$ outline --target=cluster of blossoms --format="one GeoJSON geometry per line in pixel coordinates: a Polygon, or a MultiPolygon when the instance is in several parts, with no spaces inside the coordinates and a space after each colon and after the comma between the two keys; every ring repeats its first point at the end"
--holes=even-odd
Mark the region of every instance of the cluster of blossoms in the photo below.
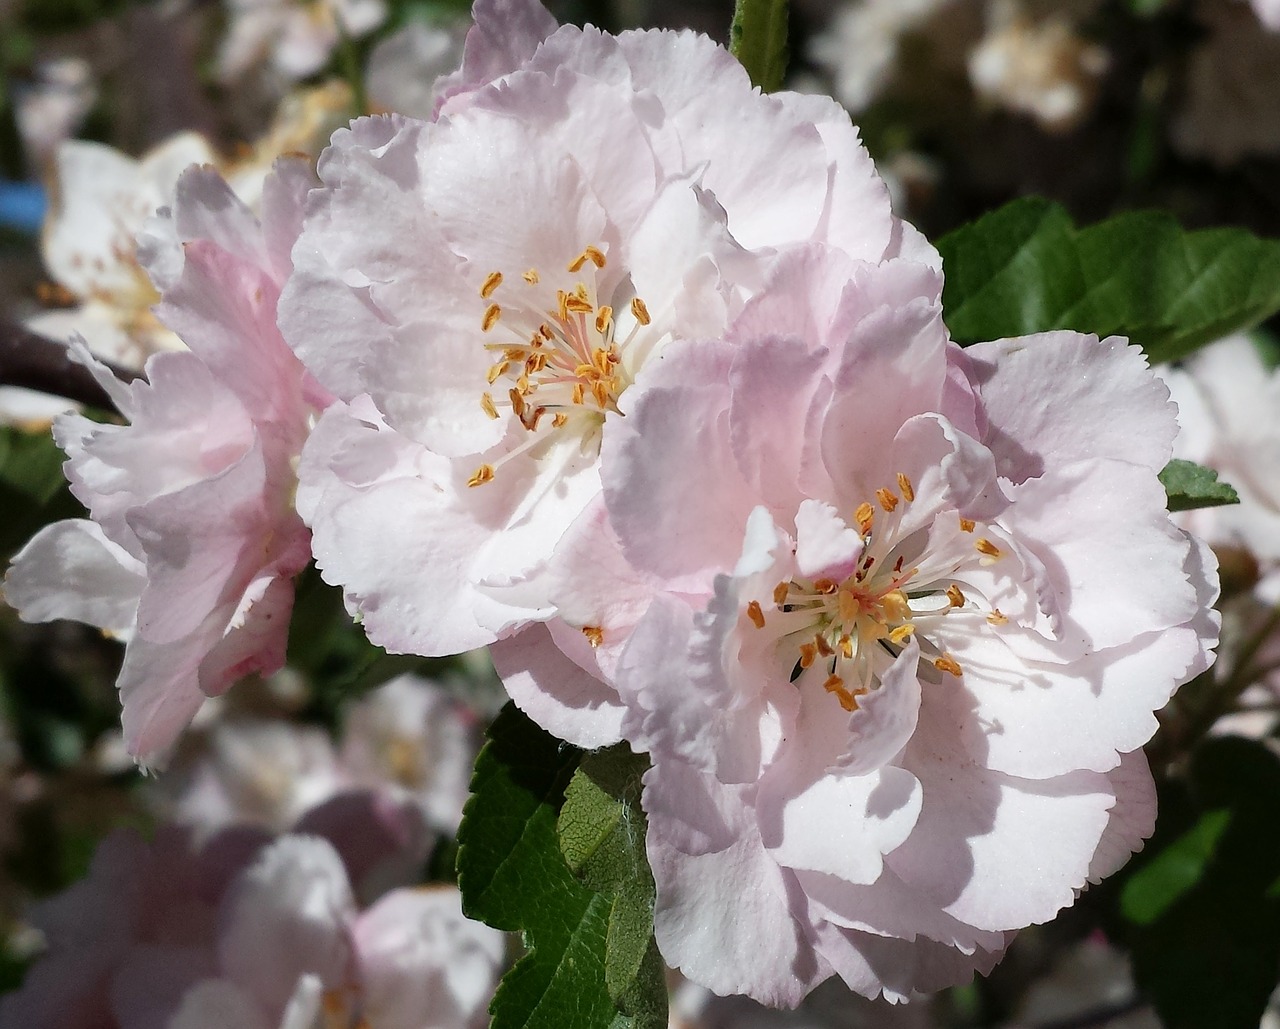
{"type": "Polygon", "coordinates": [[[5,590],[26,618],[79,617],[125,638],[125,742],[140,760],[158,762],[207,696],[281,663],[295,575],[311,556],[374,642],[390,650],[436,657],[488,645],[511,698],[547,730],[588,749],[623,741],[651,756],[644,792],[658,944],[666,961],[709,989],[790,1007],[832,975],[862,994],[900,1000],[991,968],[1017,929],[1050,919],[1089,883],[1117,869],[1152,830],[1155,792],[1141,749],[1175,687],[1208,667],[1217,632],[1213,556],[1170,522],[1157,474],[1170,457],[1177,424],[1167,390],[1127,342],[1062,331],[959,349],[942,323],[940,258],[900,219],[844,111],[825,97],[758,93],[729,53],[693,33],[600,31],[558,25],[534,0],[479,0],[459,71],[438,81],[432,118],[366,117],[335,133],[315,183],[288,161],[268,180],[258,221],[210,169],[187,171],[146,255],[164,321],[191,350],[150,358],[148,380],[126,389],[104,376],[130,426],[102,426],[71,415],[56,423],[74,489],[93,517],[44,529],[17,558],[5,590]]]}
{"type": "Polygon", "coordinates": [[[379,871],[402,858],[398,813],[369,806],[359,812],[348,806],[341,819],[305,821],[277,839],[248,829],[229,829],[199,844],[184,830],[164,827],[149,843],[130,831],[116,831],[100,845],[87,878],[39,906],[33,917],[50,949],[19,990],[0,1001],[0,1021],[33,1029],[158,1026],[182,1029],[234,1026],[244,1029],[300,1029],[304,1027],[415,1026],[479,1029],[505,957],[503,934],[463,917],[459,895],[452,886],[386,889],[379,871]]]}

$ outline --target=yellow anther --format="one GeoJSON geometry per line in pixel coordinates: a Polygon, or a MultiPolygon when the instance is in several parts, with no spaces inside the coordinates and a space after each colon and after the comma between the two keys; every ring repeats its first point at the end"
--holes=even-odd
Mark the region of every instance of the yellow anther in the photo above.
{"type": "Polygon", "coordinates": [[[568,310],[567,303],[570,296],[562,290],[557,290],[558,317],[561,322],[567,321],[568,317],[568,310]]]}
{"type": "Polygon", "coordinates": [[[485,311],[482,321],[482,330],[486,332],[490,331],[497,323],[501,316],[501,307],[497,304],[490,304],[485,311]]]}
{"type": "Polygon", "coordinates": [[[609,398],[609,390],[608,385],[604,382],[598,381],[592,385],[592,391],[599,407],[603,409],[607,407],[609,398]]]}
{"type": "Polygon", "coordinates": [[[815,634],[814,643],[819,654],[824,657],[830,657],[834,655],[834,650],[823,636],[819,634],[815,634]]]}
{"type": "Polygon", "coordinates": [[[851,712],[857,709],[857,703],[854,695],[845,689],[843,680],[839,675],[833,674],[824,682],[824,689],[836,696],[844,710],[851,712]]]}
{"type": "Polygon", "coordinates": [[[522,374],[516,381],[516,387],[522,395],[536,391],[536,384],[531,385],[530,381],[526,375],[522,374]]]}
{"type": "Polygon", "coordinates": [[[602,251],[594,246],[587,246],[581,254],[568,265],[568,270],[573,273],[578,272],[588,260],[598,268],[604,267],[606,259],[602,251]]]}
{"type": "Polygon", "coordinates": [[[481,398],[481,406],[485,413],[492,419],[497,419],[499,416],[492,397],[488,392],[484,392],[481,398]]]}
{"type": "Polygon", "coordinates": [[[824,595],[831,595],[835,594],[838,588],[838,583],[826,577],[815,580],[814,587],[815,592],[824,595]]]}
{"type": "Polygon", "coordinates": [[[608,351],[602,348],[596,348],[592,353],[594,367],[602,375],[607,375],[610,371],[610,360],[608,351]]]}
{"type": "Polygon", "coordinates": [[[527,352],[524,348],[517,346],[510,346],[503,349],[503,356],[505,360],[512,361],[521,361],[525,360],[527,352]]]}
{"type": "Polygon", "coordinates": [[[905,500],[909,503],[913,501],[915,496],[913,486],[910,479],[903,473],[899,472],[896,477],[900,492],[905,500]]]}
{"type": "Polygon", "coordinates": [[[569,312],[587,314],[591,313],[594,309],[590,301],[575,294],[565,296],[565,309],[569,312]]]}
{"type": "Polygon", "coordinates": [[[964,606],[966,599],[959,586],[954,583],[947,588],[946,593],[951,606],[957,608],[964,606]]]}
{"type": "Polygon", "coordinates": [[[649,312],[643,300],[638,297],[634,297],[630,303],[630,309],[633,316],[640,325],[645,326],[649,325],[651,320],[649,312]]]}
{"type": "Polygon", "coordinates": [[[975,547],[979,552],[992,559],[997,559],[1001,557],[1002,553],[998,546],[984,536],[976,540],[975,547]]]}
{"type": "Polygon", "coordinates": [[[510,363],[508,360],[503,360],[490,367],[487,373],[487,380],[491,385],[508,370],[510,363]]]}
{"type": "Polygon", "coordinates": [[[867,535],[872,529],[874,517],[874,512],[871,504],[867,502],[862,502],[854,512],[854,519],[863,535],[867,535]]]}
{"type": "Polygon", "coordinates": [[[593,649],[598,648],[603,641],[604,633],[603,628],[598,626],[585,626],[580,630],[593,649]]]}
{"type": "Polygon", "coordinates": [[[568,414],[561,412],[553,416],[552,424],[554,428],[559,428],[564,426],[568,420],[568,414]]]}
{"type": "Polygon", "coordinates": [[[764,628],[765,624],[765,617],[761,607],[758,601],[752,600],[748,605],[746,611],[748,617],[756,628],[764,628]]]}
{"type": "Polygon", "coordinates": [[[807,669],[813,664],[817,656],[817,649],[812,643],[804,643],[799,646],[801,667],[807,669]]]}
{"type": "Polygon", "coordinates": [[[853,655],[853,647],[850,635],[844,635],[839,640],[839,648],[842,656],[847,659],[852,659],[853,655]]]}
{"type": "Polygon", "coordinates": [[[522,420],[528,430],[532,431],[536,430],[541,419],[545,415],[547,408],[540,406],[533,410],[531,418],[523,419],[522,420]]]}
{"type": "Polygon", "coordinates": [[[480,296],[485,299],[489,299],[503,281],[503,276],[501,272],[493,271],[485,280],[480,290],[480,296]]]}
{"type": "Polygon", "coordinates": [[[595,322],[596,331],[601,334],[605,333],[611,322],[613,312],[611,306],[604,305],[599,308],[595,322]]]}
{"type": "Polygon", "coordinates": [[[908,622],[898,626],[889,633],[889,640],[894,644],[899,646],[904,645],[911,635],[915,633],[915,628],[914,624],[908,622]]]}
{"type": "Polygon", "coordinates": [[[585,392],[585,385],[581,382],[576,382],[573,388],[572,397],[572,403],[576,405],[580,405],[584,402],[585,392]]]}
{"type": "Polygon", "coordinates": [[[837,597],[840,620],[845,623],[850,622],[858,616],[861,608],[860,602],[853,592],[846,590],[840,590],[837,597]]]}
{"type": "Polygon", "coordinates": [[[786,602],[790,586],[789,581],[782,581],[774,588],[773,595],[774,604],[780,607],[786,602]]]}
{"type": "Polygon", "coordinates": [[[967,533],[974,532],[977,523],[973,520],[961,517],[959,520],[961,530],[967,533]]]}
{"type": "Polygon", "coordinates": [[[963,674],[961,666],[953,658],[948,655],[934,659],[933,664],[939,670],[950,674],[957,677],[963,674]]]}
{"type": "Polygon", "coordinates": [[[987,615],[986,619],[988,623],[994,626],[1003,625],[1009,623],[1009,618],[1006,616],[997,608],[987,615]]]}
{"type": "Polygon", "coordinates": [[[470,487],[480,486],[493,480],[494,476],[494,470],[492,466],[487,464],[481,464],[468,480],[467,485],[470,487]]]}
{"type": "Polygon", "coordinates": [[[889,489],[883,487],[876,490],[877,499],[880,505],[885,512],[892,512],[896,507],[899,501],[897,496],[892,493],[889,489]]]}
{"type": "Polygon", "coordinates": [[[526,374],[535,374],[543,370],[547,363],[548,358],[545,352],[529,354],[525,362],[525,370],[526,374]]]}
{"type": "Polygon", "coordinates": [[[539,283],[540,279],[539,274],[535,268],[531,268],[523,273],[523,278],[529,285],[535,285],[539,283]]]}
{"type": "Polygon", "coordinates": [[[905,621],[912,614],[906,594],[901,590],[893,590],[886,593],[881,599],[881,606],[886,616],[890,621],[897,622],[905,621]]]}
{"type": "Polygon", "coordinates": [[[517,418],[523,419],[526,405],[522,394],[516,387],[509,390],[509,396],[513,411],[517,418]]]}

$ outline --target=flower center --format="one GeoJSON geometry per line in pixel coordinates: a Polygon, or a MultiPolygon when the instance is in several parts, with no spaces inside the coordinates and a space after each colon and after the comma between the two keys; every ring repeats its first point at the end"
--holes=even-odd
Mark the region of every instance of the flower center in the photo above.
{"type": "MultiPolygon", "coordinates": [[[[822,687],[835,696],[846,711],[856,711],[859,699],[877,686],[881,676],[915,636],[922,654],[937,670],[958,677],[964,673],[958,662],[928,638],[944,617],[963,614],[983,615],[989,624],[998,625],[1009,620],[996,609],[982,613],[952,578],[966,560],[989,564],[1003,556],[999,547],[984,536],[975,537],[970,559],[933,561],[921,551],[917,533],[900,534],[901,511],[915,500],[914,488],[906,474],[897,474],[898,493],[887,487],[876,490],[876,503],[864,502],[855,510],[852,520],[864,544],[854,569],[842,579],[798,577],[779,582],[772,593],[773,609],[768,618],[760,601],[751,601],[745,613],[756,628],[764,628],[767,620],[783,631],[779,643],[797,653],[792,682],[815,666],[828,671],[822,687]]],[[[964,533],[975,534],[976,522],[961,517],[959,526],[964,533]]]]}
{"type": "MultiPolygon", "coordinates": [[[[617,399],[633,378],[624,359],[625,351],[652,319],[642,298],[633,295],[621,317],[597,296],[596,273],[607,265],[603,250],[589,245],[566,268],[574,276],[585,272],[586,281],[577,280],[569,290],[557,288],[553,304],[548,305],[549,293],[540,287],[543,278],[535,267],[522,274],[524,285],[513,294],[509,288],[498,302],[505,278],[499,270],[490,273],[478,291],[487,304],[480,323],[484,333],[509,336],[483,345],[496,357],[486,375],[489,388],[480,393],[479,404],[487,416],[495,420],[508,411],[527,432],[574,430],[586,434],[599,427],[608,411],[618,411],[617,399]]],[[[493,480],[496,465],[481,465],[467,484],[477,486],[493,480]]]]}

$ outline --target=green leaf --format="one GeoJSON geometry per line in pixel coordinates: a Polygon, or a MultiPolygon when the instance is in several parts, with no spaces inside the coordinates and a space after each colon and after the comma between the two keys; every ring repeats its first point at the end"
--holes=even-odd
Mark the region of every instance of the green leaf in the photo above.
{"type": "Polygon", "coordinates": [[[1225,810],[1208,812],[1186,833],[1128,880],[1121,895],[1121,912],[1129,920],[1140,926],[1150,925],[1160,917],[1181,897],[1200,881],[1220,839],[1230,823],[1232,812],[1225,810]]]}
{"type": "Polygon", "coordinates": [[[612,896],[605,956],[605,987],[623,1012],[637,1017],[637,1025],[666,1026],[665,1000],[666,992],[653,935],[654,883],[645,852],[646,819],[640,804],[641,778],[648,767],[647,757],[632,754],[625,743],[586,756],[570,783],[558,821],[559,842],[569,868],[591,889],[612,896]],[[661,1020],[645,1021],[645,1013],[661,1020]],[[660,1012],[652,999],[661,998],[660,1012]]]}
{"type": "MultiPolygon", "coordinates": [[[[619,898],[577,879],[563,856],[556,824],[583,753],[542,731],[509,703],[489,729],[489,740],[477,760],[469,799],[459,834],[459,884],[466,913],[502,930],[521,931],[528,952],[503,979],[491,1006],[492,1029],[650,1029],[666,1025],[665,986],[657,998],[639,987],[662,982],[656,950],[642,958],[635,990],[624,989],[617,1003],[609,992],[606,971],[611,919],[619,898]]],[[[571,828],[568,834],[583,875],[608,877],[611,830],[595,833],[584,824],[583,829],[571,828]]],[[[617,940],[615,963],[630,954],[628,937],[617,940]]]]}
{"type": "Polygon", "coordinates": [[[1174,512],[1239,503],[1238,495],[1233,487],[1218,480],[1216,471],[1182,459],[1172,459],[1158,476],[1168,495],[1168,510],[1174,512]]]}
{"type": "Polygon", "coordinates": [[[774,92],[782,87],[788,60],[788,0],[736,0],[735,10],[730,32],[730,50],[744,66],[753,84],[765,92],[774,92]]]}
{"type": "Polygon", "coordinates": [[[1275,987],[1280,956],[1280,899],[1274,888],[1280,873],[1280,761],[1261,743],[1223,736],[1208,741],[1193,755],[1188,783],[1177,792],[1163,791],[1157,835],[1138,858],[1121,891],[1121,914],[1127,919],[1136,983],[1152,1000],[1166,1029],[1255,1029],[1275,987]],[[1176,821],[1172,832],[1163,825],[1170,817],[1176,821]]]}
{"type": "Polygon", "coordinates": [[[943,298],[947,324],[956,340],[967,343],[1056,329],[1126,336],[1143,346],[1153,363],[1173,361],[1229,333],[1251,327],[1280,310],[1280,241],[1260,239],[1239,228],[1184,231],[1171,216],[1161,212],[1129,212],[1078,230],[1062,207],[1040,198],[1022,198],[950,233],[939,242],[946,277],[943,298]]]}

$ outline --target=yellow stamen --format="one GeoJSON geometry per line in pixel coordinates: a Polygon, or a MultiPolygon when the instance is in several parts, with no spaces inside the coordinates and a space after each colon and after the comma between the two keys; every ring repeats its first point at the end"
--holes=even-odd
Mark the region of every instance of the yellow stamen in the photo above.
{"type": "Polygon", "coordinates": [[[587,314],[591,313],[594,309],[589,301],[578,296],[573,294],[565,296],[564,307],[567,312],[587,314]]]}
{"type": "Polygon", "coordinates": [[[540,279],[539,274],[535,268],[531,268],[524,273],[523,274],[523,278],[529,285],[535,285],[539,283],[540,279]]]}
{"type": "Polygon", "coordinates": [[[790,585],[788,581],[783,581],[776,586],[773,592],[773,598],[775,605],[781,607],[786,601],[790,585]]]}
{"type": "Polygon", "coordinates": [[[503,276],[501,272],[493,271],[485,280],[480,290],[480,296],[485,299],[489,299],[503,281],[503,276]]]}
{"type": "Polygon", "coordinates": [[[981,553],[993,559],[997,559],[1001,557],[1002,553],[998,546],[988,539],[984,537],[976,539],[975,548],[981,553]]]}
{"type": "Polygon", "coordinates": [[[884,612],[890,621],[897,622],[905,621],[911,614],[909,603],[905,594],[900,590],[893,590],[886,593],[881,599],[881,605],[884,612]]]}
{"type": "Polygon", "coordinates": [[[585,395],[585,385],[581,382],[577,382],[574,386],[572,394],[572,403],[579,406],[583,403],[585,395]]]}
{"type": "Polygon", "coordinates": [[[899,472],[896,477],[900,492],[908,503],[912,502],[915,496],[913,486],[910,479],[903,473],[899,472]]]}
{"type": "Polygon", "coordinates": [[[946,593],[952,607],[958,608],[964,606],[966,599],[958,585],[952,584],[947,588],[946,593]]]}
{"type": "Polygon", "coordinates": [[[492,397],[488,392],[484,392],[481,398],[481,406],[485,413],[492,419],[497,419],[499,416],[492,397]]]}
{"type": "Polygon", "coordinates": [[[840,676],[833,674],[824,683],[824,689],[836,696],[844,710],[851,712],[857,709],[857,703],[854,695],[844,688],[844,681],[840,676]]]}
{"type": "Polygon", "coordinates": [[[977,523],[973,520],[961,517],[959,520],[961,530],[967,533],[974,532],[977,523]]]}
{"type": "Polygon", "coordinates": [[[568,416],[565,412],[560,412],[553,417],[552,424],[554,428],[559,428],[564,426],[568,420],[568,416]]]}
{"type": "Polygon", "coordinates": [[[839,639],[839,648],[843,657],[847,659],[852,659],[853,655],[853,649],[851,637],[846,634],[839,639]]]}
{"type": "Polygon", "coordinates": [[[634,297],[630,303],[630,309],[633,316],[640,325],[645,326],[649,325],[651,320],[649,312],[643,300],[638,297],[634,297]]]}
{"type": "Polygon", "coordinates": [[[482,321],[482,330],[486,332],[490,331],[497,323],[501,316],[501,307],[497,304],[490,304],[484,314],[482,321]]]}
{"type": "Polygon", "coordinates": [[[986,619],[988,623],[994,626],[1003,625],[1008,623],[1009,619],[997,608],[987,615],[986,619]]]}
{"type": "Polygon", "coordinates": [[[859,615],[861,605],[857,597],[850,590],[841,590],[837,597],[840,618],[842,622],[851,622],[859,615]]]}
{"type": "Polygon", "coordinates": [[[487,374],[487,380],[491,385],[506,372],[510,365],[510,361],[504,360],[497,363],[490,368],[487,374]]]}
{"type": "Polygon", "coordinates": [[[898,626],[889,633],[889,638],[892,643],[900,646],[905,644],[908,639],[915,631],[915,626],[909,622],[898,626]]]}
{"type": "Polygon", "coordinates": [[[765,624],[765,618],[761,606],[758,601],[752,600],[748,605],[746,611],[747,615],[756,628],[764,628],[765,624]]]}
{"type": "Polygon", "coordinates": [[[513,411],[517,418],[523,419],[526,405],[522,394],[518,389],[514,388],[509,390],[509,396],[513,411]]]}
{"type": "Polygon", "coordinates": [[[885,512],[892,512],[896,507],[899,501],[897,496],[892,493],[889,489],[883,487],[876,490],[877,499],[880,505],[885,512]]]}
{"type": "Polygon", "coordinates": [[[948,655],[943,656],[933,660],[933,664],[938,670],[949,673],[954,676],[958,677],[962,675],[962,668],[953,658],[948,655]]]}
{"type": "Polygon", "coordinates": [[[867,535],[871,530],[873,525],[874,513],[873,509],[869,503],[863,501],[854,512],[854,519],[863,535],[867,535]]]}
{"type": "Polygon", "coordinates": [[[604,632],[602,628],[598,626],[585,626],[580,630],[593,649],[598,648],[603,641],[604,632]]]}
{"type": "Polygon", "coordinates": [[[812,643],[804,643],[799,646],[800,656],[800,664],[802,668],[807,669],[813,664],[817,656],[817,649],[812,643]]]}
{"type": "Polygon", "coordinates": [[[487,464],[481,464],[467,481],[468,487],[476,487],[492,481],[494,477],[494,470],[492,466],[487,464]]]}
{"type": "Polygon", "coordinates": [[[594,246],[587,246],[581,254],[568,265],[568,270],[573,273],[578,272],[588,260],[598,268],[603,268],[606,262],[604,253],[594,246]]]}
{"type": "Polygon", "coordinates": [[[819,654],[824,657],[830,657],[834,655],[834,650],[823,636],[819,635],[815,635],[814,642],[819,654]]]}
{"type": "Polygon", "coordinates": [[[611,306],[604,305],[599,308],[595,322],[596,331],[602,334],[606,331],[612,320],[612,316],[613,312],[611,306]]]}
{"type": "Polygon", "coordinates": [[[831,595],[835,594],[838,588],[838,584],[834,581],[828,578],[820,578],[814,582],[814,590],[818,593],[824,595],[831,595]]]}

